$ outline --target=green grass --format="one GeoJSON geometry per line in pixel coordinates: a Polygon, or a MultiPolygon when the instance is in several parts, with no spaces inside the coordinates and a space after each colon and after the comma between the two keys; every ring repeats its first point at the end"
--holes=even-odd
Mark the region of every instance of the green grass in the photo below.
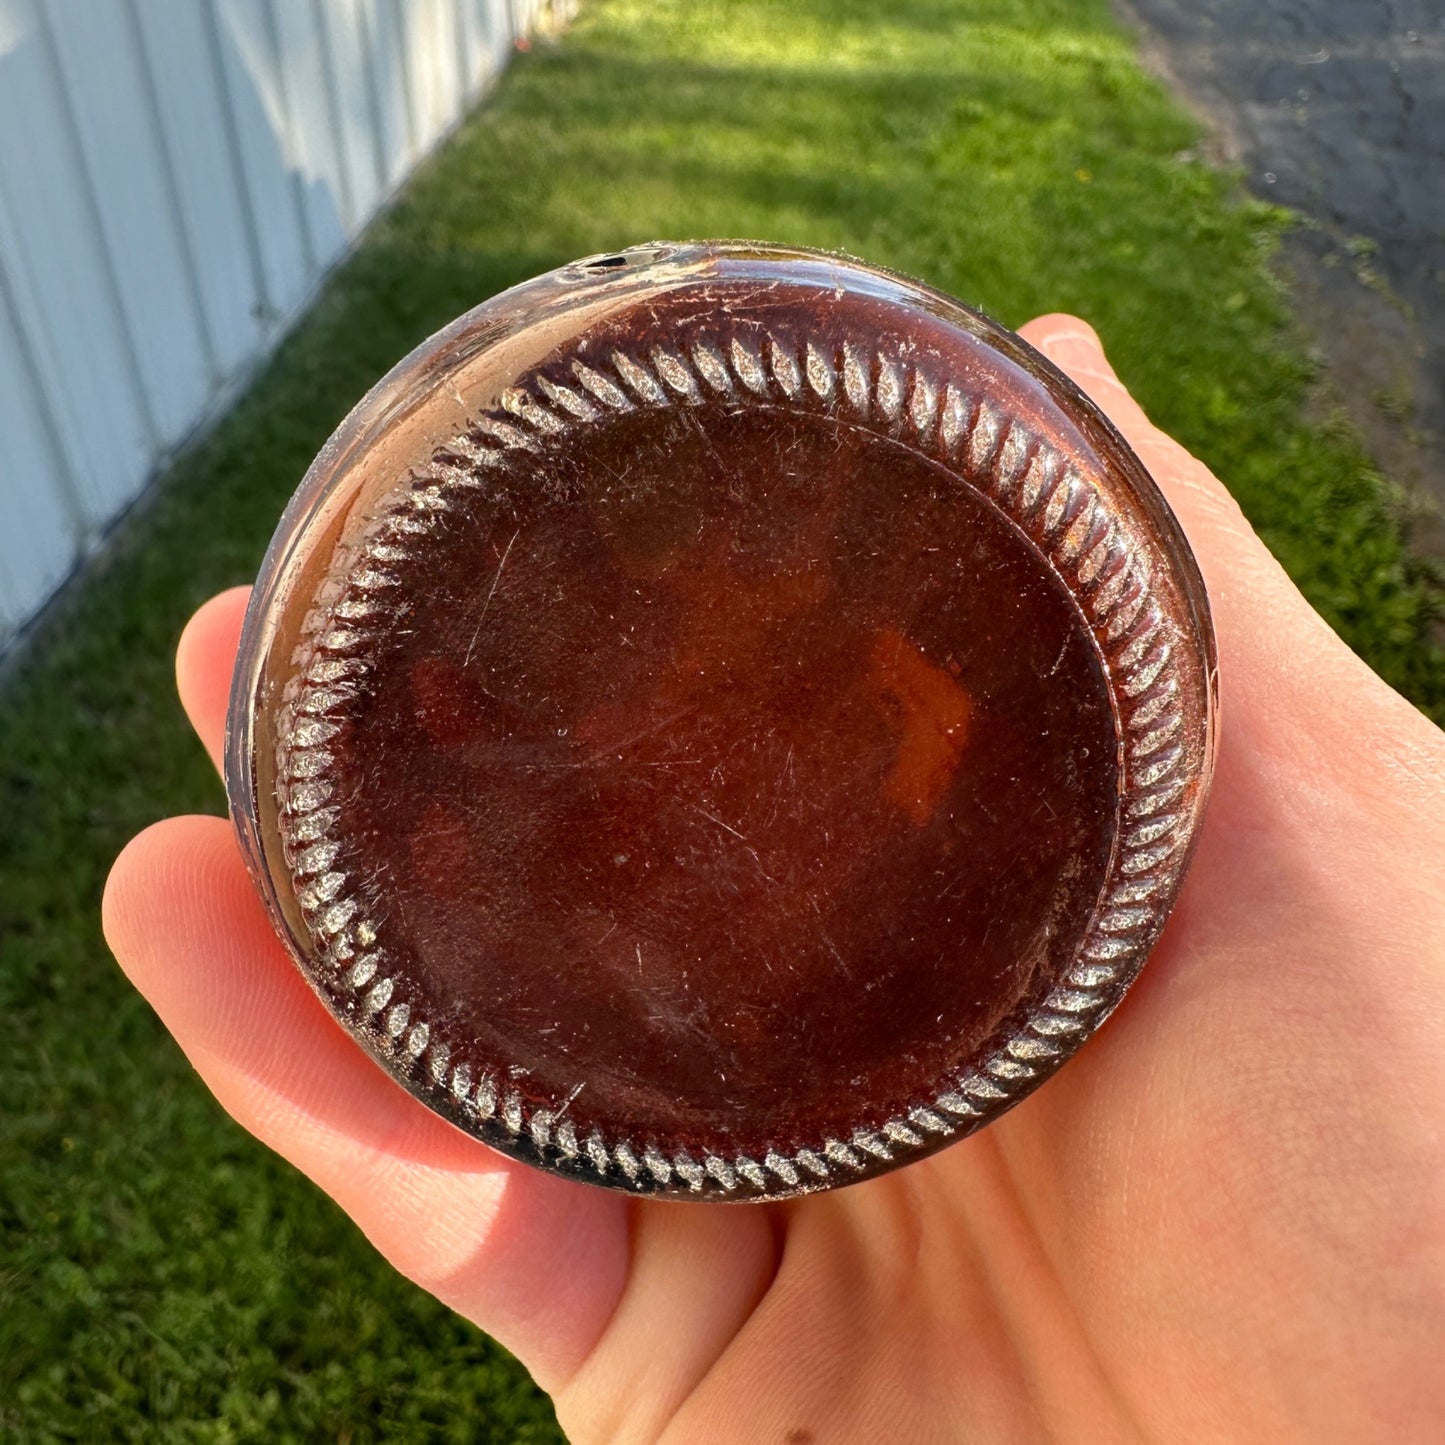
{"type": "Polygon", "coordinates": [[[591,5],[563,43],[522,56],[481,113],[421,173],[233,413],[182,462],[48,623],[0,696],[0,1012],[8,1023],[0,1080],[0,1439],[178,1441],[556,1439],[549,1409],[513,1360],[392,1274],[331,1205],[227,1122],[109,959],[98,932],[97,902],[108,861],[137,828],[168,812],[222,809],[221,790],[182,721],[170,680],[174,640],[191,608],[216,589],[251,577],[284,501],[328,432],[373,380],[428,332],[501,287],[580,255],[658,237],[744,236],[841,249],[921,277],[1015,325],[1042,309],[1075,309],[1099,326],[1123,375],[1158,419],[1218,470],[1312,600],[1378,670],[1438,716],[1445,714],[1445,670],[1425,639],[1439,594],[1408,558],[1380,482],[1348,436],[1304,423],[1310,371],[1266,262],[1286,219],[1182,154],[1197,140],[1192,125],[1141,70],[1102,0],[852,0],[744,0],[722,5],[617,0],[591,5]]]}

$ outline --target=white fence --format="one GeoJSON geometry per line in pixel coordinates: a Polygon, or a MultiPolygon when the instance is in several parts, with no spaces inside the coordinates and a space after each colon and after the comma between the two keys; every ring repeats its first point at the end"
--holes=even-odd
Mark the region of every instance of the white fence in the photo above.
{"type": "Polygon", "coordinates": [[[0,625],[1,651],[184,439],[219,408],[305,305],[321,278],[420,157],[463,115],[544,5],[542,0],[0,0],[0,625]]]}

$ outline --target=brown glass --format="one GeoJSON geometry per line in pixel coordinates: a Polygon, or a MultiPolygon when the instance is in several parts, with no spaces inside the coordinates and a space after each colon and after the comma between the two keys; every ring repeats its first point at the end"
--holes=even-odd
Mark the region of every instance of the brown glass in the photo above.
{"type": "Polygon", "coordinates": [[[1202,585],[1180,531],[1137,459],[1077,389],[1018,339],[941,295],[851,261],[753,246],[656,246],[566,267],[477,308],[410,356],[363,401],[316,461],[272,543],[249,614],[232,704],[228,780],[242,845],[283,940],[331,1011],[397,1080],[459,1126],[518,1158],[601,1184],[684,1197],[761,1199],[849,1182],[921,1156],[987,1122],[1048,1076],[1108,1014],[1142,963],[1178,888],[1203,809],[1212,752],[1213,650],[1202,585]]]}

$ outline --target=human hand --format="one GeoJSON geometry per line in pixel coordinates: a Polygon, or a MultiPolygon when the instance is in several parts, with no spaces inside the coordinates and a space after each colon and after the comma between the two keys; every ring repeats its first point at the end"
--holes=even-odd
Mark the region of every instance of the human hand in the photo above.
{"type": "MultiPolygon", "coordinates": [[[[577,1441],[1291,1441],[1425,1440],[1445,1417],[1439,1346],[1445,1329],[1445,736],[1376,678],[1311,611],[1208,470],[1152,426],[1118,382],[1085,323],[1052,315],[1022,331],[1102,405],[1160,483],[1190,538],[1213,601],[1222,675],[1222,739],[1210,810],[1190,876],[1153,958],[1115,1016],[1058,1076],[989,1129],[916,1165],[853,1188],[770,1206],[703,1206],[629,1199],[534,1172],[463,1136],[390,1081],[332,1021],[276,940],[224,819],[172,818],[137,837],[116,862],[105,896],[105,931],[118,957],[227,1110],[334,1196],[394,1265],[514,1350],[556,1400],[562,1424],[577,1441]]],[[[200,609],[177,658],[181,700],[215,759],[246,593],[233,590],[200,609]]]]}

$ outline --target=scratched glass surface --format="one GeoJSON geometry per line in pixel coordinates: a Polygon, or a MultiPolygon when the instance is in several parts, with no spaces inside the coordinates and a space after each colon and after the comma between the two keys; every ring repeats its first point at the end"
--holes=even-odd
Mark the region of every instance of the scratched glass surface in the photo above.
{"type": "Polygon", "coordinates": [[[1206,799],[1213,744],[1214,652],[1203,588],[1179,528],[1137,460],[1082,394],[1018,339],[938,293],[852,261],[758,246],[659,245],[567,266],[478,307],[405,360],[358,406],[318,458],[278,529],[251,606],[233,693],[227,777],[243,849],[281,937],[332,1013],[394,1078],[456,1124],[511,1155],[597,1184],[688,1198],[756,1200],[848,1183],[917,1158],[981,1126],[1044,1081],[1106,1017],[1144,961],[1180,884],[1206,799]]]}

